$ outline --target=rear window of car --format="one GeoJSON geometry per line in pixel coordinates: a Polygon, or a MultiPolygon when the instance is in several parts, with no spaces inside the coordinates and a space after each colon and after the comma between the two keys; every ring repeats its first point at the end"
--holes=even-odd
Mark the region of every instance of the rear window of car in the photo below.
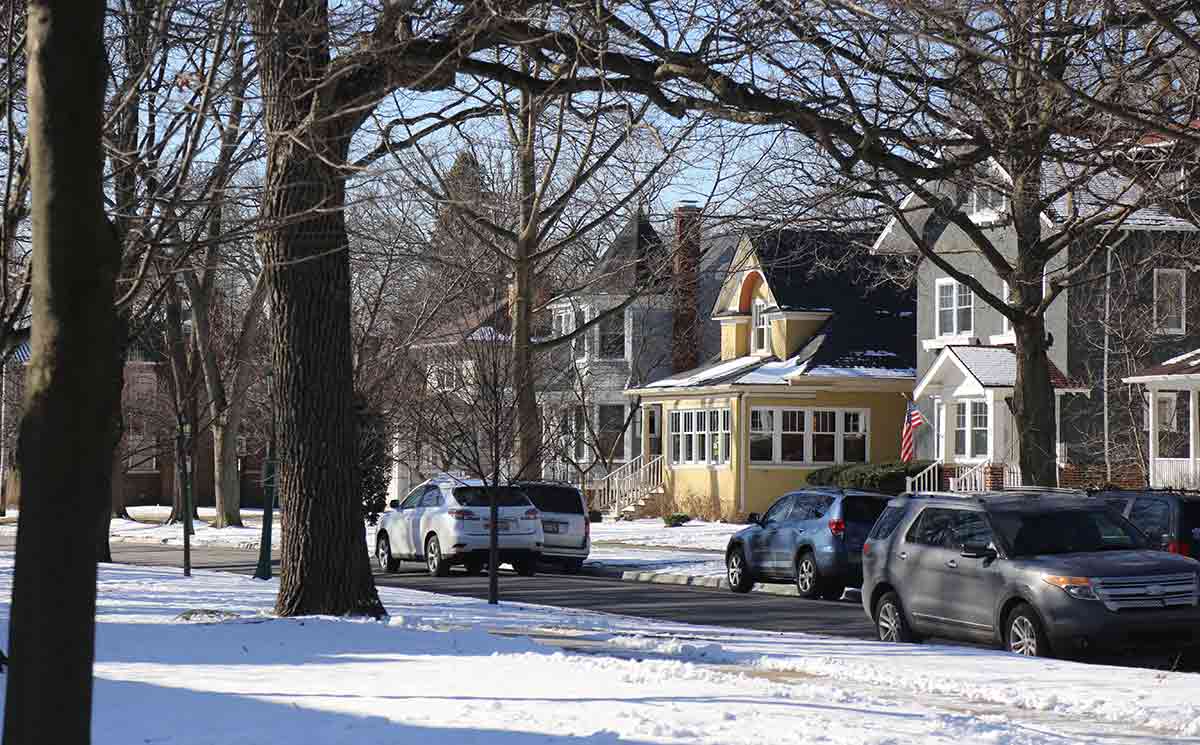
{"type": "Polygon", "coordinates": [[[569,487],[546,485],[525,484],[521,488],[537,508],[543,512],[578,515],[584,514],[583,501],[579,492],[569,487]]]}
{"type": "Polygon", "coordinates": [[[883,539],[890,537],[902,520],[905,512],[904,508],[900,506],[888,506],[883,512],[875,523],[870,532],[868,538],[872,540],[883,539]]]}
{"type": "Polygon", "coordinates": [[[1145,548],[1144,538],[1132,524],[1109,510],[1067,510],[1044,512],[997,512],[990,515],[991,522],[1004,539],[1012,557],[1145,548]]]}
{"type": "Polygon", "coordinates": [[[862,495],[848,495],[842,499],[842,519],[849,523],[857,523],[874,524],[888,504],[885,500],[862,495]]]}
{"type": "Polygon", "coordinates": [[[495,493],[498,507],[509,507],[530,506],[530,501],[527,495],[519,489],[512,487],[482,487],[471,486],[454,488],[454,498],[460,505],[470,507],[490,507],[491,492],[495,493]]]}

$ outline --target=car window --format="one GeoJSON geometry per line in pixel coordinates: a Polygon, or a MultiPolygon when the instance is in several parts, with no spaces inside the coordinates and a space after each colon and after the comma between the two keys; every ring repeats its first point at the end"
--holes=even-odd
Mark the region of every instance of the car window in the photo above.
{"type": "Polygon", "coordinates": [[[809,519],[816,519],[825,517],[829,510],[835,502],[835,498],[831,496],[819,495],[814,497],[813,504],[812,513],[809,519]]]}
{"type": "Polygon", "coordinates": [[[1014,557],[1114,550],[1126,550],[1144,547],[1144,540],[1135,527],[1123,518],[1106,509],[1064,510],[1041,512],[998,512],[991,515],[991,521],[1014,557]]]}
{"type": "Polygon", "coordinates": [[[787,518],[794,521],[800,521],[812,519],[815,507],[815,498],[810,495],[799,494],[793,496],[792,508],[787,518]]]}
{"type": "Polygon", "coordinates": [[[584,514],[583,500],[579,491],[571,487],[546,484],[522,484],[520,488],[524,491],[536,507],[543,512],[580,515],[584,514]]]}
{"type": "Polygon", "coordinates": [[[794,498],[790,495],[781,498],[770,508],[764,517],[764,524],[780,522],[786,518],[791,508],[794,498]]]}
{"type": "Polygon", "coordinates": [[[928,508],[923,511],[918,519],[909,530],[906,538],[907,542],[935,546],[942,546],[947,544],[951,527],[955,520],[956,510],[937,508],[928,508]]]}
{"type": "Polygon", "coordinates": [[[1191,544],[1187,551],[1188,555],[1194,558],[1200,555],[1200,501],[1188,500],[1181,500],[1181,510],[1179,536],[1180,540],[1191,544]]]}
{"type": "Polygon", "coordinates": [[[419,505],[425,490],[425,486],[422,485],[413,490],[405,499],[400,506],[400,509],[410,509],[419,505]]]}
{"type": "Polygon", "coordinates": [[[1168,502],[1160,499],[1140,497],[1135,499],[1129,515],[1129,520],[1150,537],[1152,543],[1159,541],[1163,535],[1170,533],[1170,506],[1168,502]]]}
{"type": "Polygon", "coordinates": [[[442,505],[443,501],[441,490],[435,486],[431,486],[426,491],[422,498],[421,503],[421,507],[437,507],[442,505]]]}
{"type": "Polygon", "coordinates": [[[874,524],[886,506],[886,500],[862,495],[848,495],[842,499],[842,518],[848,523],[874,524]]]}
{"type": "Polygon", "coordinates": [[[880,516],[870,531],[868,538],[871,540],[886,539],[893,533],[904,517],[905,511],[904,507],[898,506],[888,506],[880,516]]]}
{"type": "Polygon", "coordinates": [[[460,505],[468,507],[488,507],[491,503],[490,494],[495,493],[498,507],[507,507],[533,506],[524,492],[517,488],[504,486],[488,487],[469,486],[455,488],[453,492],[454,498],[460,505]]]}
{"type": "Polygon", "coordinates": [[[966,546],[989,546],[993,540],[992,531],[983,514],[975,511],[962,510],[956,512],[948,536],[949,540],[948,547],[956,549],[961,549],[966,546]]]}
{"type": "Polygon", "coordinates": [[[1125,509],[1128,503],[1128,498],[1114,498],[1105,499],[1106,504],[1112,509],[1118,513],[1124,515],[1125,509]]]}

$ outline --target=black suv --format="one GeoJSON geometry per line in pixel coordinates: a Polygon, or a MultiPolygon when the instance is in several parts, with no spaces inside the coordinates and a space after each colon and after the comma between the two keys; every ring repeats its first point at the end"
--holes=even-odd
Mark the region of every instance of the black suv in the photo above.
{"type": "Polygon", "coordinates": [[[1200,559],[1200,493],[1159,490],[1109,490],[1098,492],[1094,495],[1104,500],[1109,506],[1123,515],[1147,535],[1151,546],[1173,553],[1200,559]]]}
{"type": "Polygon", "coordinates": [[[736,592],[748,592],[756,581],[775,582],[795,582],[800,597],[839,599],[847,586],[858,586],[862,580],[861,553],[867,534],[891,497],[877,493],[818,487],[786,494],[778,499],[764,515],[750,514],[750,526],[732,536],[726,551],[727,577],[730,588],[736,592]]]}

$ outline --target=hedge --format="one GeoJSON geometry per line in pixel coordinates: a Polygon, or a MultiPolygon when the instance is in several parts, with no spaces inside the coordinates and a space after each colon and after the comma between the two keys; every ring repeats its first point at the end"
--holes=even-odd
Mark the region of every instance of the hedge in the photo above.
{"type": "Polygon", "coordinates": [[[892,462],[872,464],[837,465],[813,471],[807,478],[807,484],[817,486],[834,486],[882,492],[888,494],[899,494],[904,491],[906,484],[906,477],[914,476],[929,466],[932,461],[919,461],[905,462],[892,462]]]}

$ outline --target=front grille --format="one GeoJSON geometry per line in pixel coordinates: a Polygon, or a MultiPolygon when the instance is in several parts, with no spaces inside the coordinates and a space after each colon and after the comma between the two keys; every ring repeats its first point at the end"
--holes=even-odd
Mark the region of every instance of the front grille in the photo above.
{"type": "Polygon", "coordinates": [[[1097,596],[1109,610],[1115,611],[1162,608],[1197,605],[1200,595],[1196,573],[1153,576],[1096,578],[1091,583],[1097,596]]]}

